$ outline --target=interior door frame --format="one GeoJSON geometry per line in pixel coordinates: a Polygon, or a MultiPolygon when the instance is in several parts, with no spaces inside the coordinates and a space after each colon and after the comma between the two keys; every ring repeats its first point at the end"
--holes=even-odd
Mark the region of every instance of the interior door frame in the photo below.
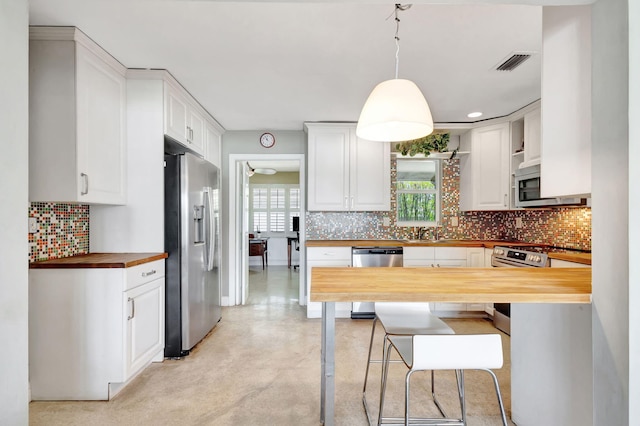
{"type": "Polygon", "coordinates": [[[228,166],[230,171],[229,176],[229,217],[228,244],[229,262],[228,266],[229,274],[229,305],[241,305],[245,303],[248,283],[248,254],[244,241],[249,239],[248,221],[243,220],[242,211],[246,210],[243,203],[247,200],[245,181],[246,175],[240,175],[238,171],[244,169],[244,164],[248,161],[291,160],[299,162],[300,209],[300,220],[301,224],[299,234],[300,257],[299,268],[299,304],[302,306],[306,305],[306,275],[304,243],[306,239],[306,234],[304,226],[306,214],[305,210],[306,202],[306,193],[305,154],[230,154],[228,166]]]}

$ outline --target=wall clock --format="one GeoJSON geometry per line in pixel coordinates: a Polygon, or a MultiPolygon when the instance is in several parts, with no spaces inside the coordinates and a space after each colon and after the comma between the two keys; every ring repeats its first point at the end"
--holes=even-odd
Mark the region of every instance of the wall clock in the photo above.
{"type": "Polygon", "coordinates": [[[261,145],[265,148],[270,148],[274,146],[275,144],[275,138],[272,134],[267,132],[268,133],[264,133],[261,135],[259,140],[261,145]]]}

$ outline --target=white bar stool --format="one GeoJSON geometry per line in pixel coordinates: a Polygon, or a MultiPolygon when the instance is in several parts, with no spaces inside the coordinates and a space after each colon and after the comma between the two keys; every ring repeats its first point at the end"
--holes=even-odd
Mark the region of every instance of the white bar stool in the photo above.
{"type": "MultiPolygon", "coordinates": [[[[423,302],[375,302],[375,315],[373,322],[363,389],[363,405],[370,424],[372,424],[372,420],[366,397],[367,386],[370,367],[372,363],[382,363],[388,348],[388,337],[392,335],[412,336],[418,334],[454,334],[453,330],[441,319],[431,313],[429,303],[423,302]],[[374,337],[378,320],[380,322],[385,332],[383,339],[383,353],[381,360],[371,360],[374,337]]],[[[432,395],[434,402],[444,417],[446,416],[435,395],[434,377],[432,372],[431,379],[432,395]]],[[[382,385],[384,367],[380,375],[382,385]]],[[[401,361],[389,361],[393,362],[403,362],[401,361]]]]}
{"type": "MultiPolygon", "coordinates": [[[[497,378],[491,369],[501,368],[503,364],[503,357],[501,336],[497,334],[483,334],[481,335],[438,335],[388,336],[389,345],[396,349],[402,360],[409,369],[405,378],[405,412],[404,425],[426,425],[466,425],[466,408],[464,400],[464,370],[470,369],[487,371],[492,377],[500,409],[503,425],[507,426],[507,421],[497,378]],[[410,379],[413,372],[425,370],[456,370],[456,376],[458,383],[458,390],[461,408],[461,419],[411,419],[409,413],[410,389],[410,379]]],[[[381,391],[380,408],[378,424],[382,424],[382,414],[391,352],[390,347],[387,351],[383,368],[383,379],[381,391]]]]}

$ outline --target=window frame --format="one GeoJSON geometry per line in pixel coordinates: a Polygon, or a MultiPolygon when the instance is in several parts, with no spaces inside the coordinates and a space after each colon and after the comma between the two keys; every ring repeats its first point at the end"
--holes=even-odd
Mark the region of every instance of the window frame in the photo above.
{"type": "Polygon", "coordinates": [[[425,158],[396,158],[396,179],[394,187],[396,198],[395,215],[397,227],[437,227],[440,223],[442,215],[442,184],[443,180],[442,171],[442,163],[439,159],[425,158]],[[436,180],[435,185],[437,189],[421,190],[398,190],[398,162],[410,162],[432,162],[435,166],[436,170],[435,174],[436,180]],[[399,216],[400,196],[401,193],[430,194],[435,194],[435,221],[421,221],[417,220],[409,221],[401,221],[399,216]]]}
{"type": "Polygon", "coordinates": [[[266,230],[260,229],[261,236],[285,236],[293,233],[292,226],[292,217],[296,216],[300,217],[300,206],[296,207],[292,207],[291,200],[291,190],[298,190],[298,204],[300,204],[300,193],[301,189],[299,184],[281,184],[273,183],[271,184],[249,184],[249,204],[250,208],[249,221],[249,225],[250,233],[257,233],[254,224],[254,216],[256,212],[261,213],[266,213],[267,226],[266,230]],[[284,189],[285,204],[284,208],[272,208],[271,198],[272,189],[284,189]],[[254,208],[254,189],[266,189],[266,208],[254,208]],[[273,231],[271,218],[273,213],[279,213],[284,212],[284,223],[285,227],[284,231],[273,231]]]}

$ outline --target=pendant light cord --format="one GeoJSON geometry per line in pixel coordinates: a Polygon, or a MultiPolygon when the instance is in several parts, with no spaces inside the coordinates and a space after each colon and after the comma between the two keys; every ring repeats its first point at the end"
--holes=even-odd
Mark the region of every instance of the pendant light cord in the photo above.
{"type": "Polygon", "coordinates": [[[398,11],[404,11],[410,8],[413,4],[400,5],[402,4],[395,4],[395,11],[394,9],[396,25],[395,40],[396,45],[395,64],[395,79],[398,79],[399,61],[399,53],[400,47],[399,40],[400,42],[399,33],[399,29],[400,21],[398,17],[398,11]]]}

